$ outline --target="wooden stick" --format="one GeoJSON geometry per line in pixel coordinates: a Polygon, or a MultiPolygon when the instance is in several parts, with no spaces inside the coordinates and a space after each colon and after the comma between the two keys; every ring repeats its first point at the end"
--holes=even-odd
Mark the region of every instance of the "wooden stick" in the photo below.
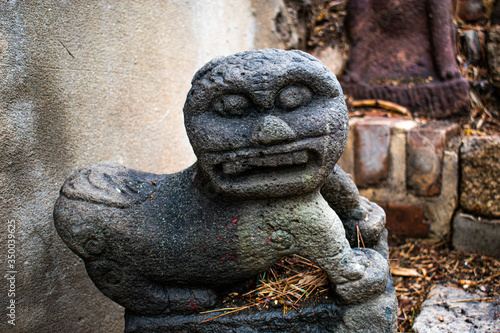
{"type": "Polygon", "coordinates": [[[470,299],[454,300],[448,301],[451,302],[491,302],[492,300],[491,296],[486,298],[478,298],[470,299]]]}
{"type": "Polygon", "coordinates": [[[407,108],[403,106],[389,101],[373,99],[368,99],[366,100],[354,100],[352,101],[352,105],[354,108],[359,107],[379,107],[402,114],[411,117],[409,118],[413,118],[411,114],[407,108]]]}

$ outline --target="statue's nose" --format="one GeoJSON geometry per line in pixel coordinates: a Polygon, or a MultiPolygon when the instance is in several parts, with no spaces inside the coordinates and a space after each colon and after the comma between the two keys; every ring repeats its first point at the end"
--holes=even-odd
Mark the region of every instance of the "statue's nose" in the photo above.
{"type": "Polygon", "coordinates": [[[252,131],[250,141],[254,144],[269,145],[278,144],[283,142],[292,141],[296,138],[296,134],[293,130],[286,122],[275,116],[268,115],[258,121],[258,122],[254,127],[252,131]]]}

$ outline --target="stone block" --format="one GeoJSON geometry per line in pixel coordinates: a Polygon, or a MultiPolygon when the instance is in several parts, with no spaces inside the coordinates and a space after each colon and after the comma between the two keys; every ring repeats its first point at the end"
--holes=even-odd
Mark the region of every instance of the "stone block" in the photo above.
{"type": "Polygon", "coordinates": [[[493,257],[500,258],[500,220],[491,220],[471,215],[463,212],[458,212],[453,221],[453,232],[452,243],[455,248],[465,251],[474,252],[493,257]]]}
{"type": "Polygon", "coordinates": [[[431,289],[430,295],[422,305],[420,314],[417,317],[412,328],[415,333],[438,333],[461,332],[473,332],[477,333],[496,332],[500,332],[500,321],[498,318],[500,312],[499,297],[496,301],[488,302],[473,301],[473,299],[479,299],[483,298],[481,295],[467,292],[458,288],[439,285],[431,289]]]}
{"type": "Polygon", "coordinates": [[[455,16],[456,16],[463,21],[467,22],[476,21],[484,17],[483,10],[483,0],[452,0],[453,8],[455,16]]]}
{"type": "Polygon", "coordinates": [[[434,196],[441,194],[442,180],[443,153],[451,138],[460,135],[460,127],[456,124],[444,122],[431,122],[415,127],[409,130],[407,140],[407,189],[419,196],[434,196]]]}
{"type": "Polygon", "coordinates": [[[378,203],[384,210],[386,214],[386,227],[390,233],[408,237],[422,238],[428,236],[429,228],[429,223],[425,222],[424,210],[420,207],[412,205],[388,203],[378,203]]]}
{"type": "Polygon", "coordinates": [[[487,32],[486,45],[487,59],[489,67],[491,79],[495,82],[500,83],[500,26],[492,26],[487,32]]]}
{"type": "Polygon", "coordinates": [[[465,211],[471,212],[477,215],[496,218],[500,217],[500,136],[473,136],[465,138],[460,151],[461,163],[460,200],[460,204],[465,211]]]}
{"type": "MultiPolygon", "coordinates": [[[[451,221],[458,204],[458,180],[459,176],[458,163],[459,150],[461,142],[460,137],[456,135],[459,129],[454,126],[441,128],[436,125],[427,125],[427,131],[443,141],[435,139],[425,143],[434,154],[437,146],[441,150],[440,159],[441,167],[436,169],[440,174],[441,190],[439,194],[432,196],[424,196],[418,195],[413,191],[409,191],[407,185],[407,164],[408,133],[413,131],[423,134],[420,124],[416,121],[394,117],[394,122],[390,124],[389,167],[387,178],[376,186],[360,187],[360,194],[370,200],[382,203],[389,203],[395,205],[410,205],[422,208],[425,219],[428,223],[428,237],[439,238],[445,237],[450,231],[451,221]]],[[[352,170],[357,162],[355,154],[347,152],[349,158],[343,161],[352,170]]],[[[365,123],[373,123],[373,119],[359,117],[351,128],[361,126],[365,123]]],[[[414,231],[409,224],[405,232],[411,234],[416,233],[425,234],[425,227],[420,231],[414,231]]],[[[350,138],[347,143],[354,147],[355,145],[354,138],[350,138]]],[[[417,153],[414,158],[418,160],[419,157],[417,153]]],[[[356,183],[360,180],[355,177],[356,183]]]]}
{"type": "Polygon", "coordinates": [[[443,238],[450,234],[451,226],[451,222],[458,205],[459,160],[459,154],[460,140],[452,140],[452,145],[444,152],[442,172],[442,189],[440,195],[432,197],[415,197],[415,204],[420,204],[424,208],[424,212],[426,217],[430,223],[430,231],[429,236],[433,238],[443,238]]]}
{"type": "MultiPolygon", "coordinates": [[[[393,124],[391,128],[390,160],[390,170],[387,183],[387,187],[393,194],[397,193],[406,196],[406,156],[407,132],[412,128],[419,125],[418,123],[412,120],[402,120],[393,124]]],[[[389,201],[396,202],[393,197],[392,197],[389,201]]]]}
{"type": "Polygon", "coordinates": [[[391,133],[390,127],[396,120],[389,118],[378,117],[369,119],[365,121],[357,123],[354,128],[355,144],[355,177],[356,183],[359,187],[364,188],[371,186],[381,186],[383,181],[387,179],[389,175],[389,164],[391,133]]]}

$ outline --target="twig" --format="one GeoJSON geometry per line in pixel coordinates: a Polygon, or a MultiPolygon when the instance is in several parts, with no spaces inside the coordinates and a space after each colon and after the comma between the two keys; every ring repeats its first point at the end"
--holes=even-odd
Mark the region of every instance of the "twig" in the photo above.
{"type": "Polygon", "coordinates": [[[367,99],[369,100],[352,100],[352,105],[354,108],[359,107],[379,107],[392,111],[405,115],[411,118],[413,118],[411,114],[406,107],[389,101],[372,99],[367,99]]]}
{"type": "Polygon", "coordinates": [[[360,231],[358,223],[356,223],[357,233],[358,247],[360,247],[360,242],[361,240],[362,247],[365,248],[365,246],[361,233],[361,231],[360,231]]]}
{"type": "Polygon", "coordinates": [[[257,303],[253,304],[251,304],[246,306],[235,308],[234,309],[234,310],[227,312],[212,318],[201,321],[204,322],[202,323],[207,322],[216,319],[229,314],[232,313],[240,311],[257,305],[257,303]]]}
{"type": "Polygon", "coordinates": [[[448,301],[451,302],[488,302],[492,301],[492,298],[490,297],[486,297],[488,298],[480,298],[470,299],[454,300],[448,301]]]}
{"type": "Polygon", "coordinates": [[[223,308],[211,310],[200,312],[198,313],[200,314],[204,314],[218,312],[231,310],[235,310],[237,308],[231,307],[233,308],[223,308]]]}

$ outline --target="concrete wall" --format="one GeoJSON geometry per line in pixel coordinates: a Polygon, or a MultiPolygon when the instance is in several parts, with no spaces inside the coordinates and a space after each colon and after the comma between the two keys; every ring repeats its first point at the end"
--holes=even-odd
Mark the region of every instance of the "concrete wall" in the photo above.
{"type": "Polygon", "coordinates": [[[129,167],[151,172],[170,173],[183,169],[195,161],[183,127],[182,108],[193,75],[197,69],[214,56],[255,48],[284,46],[275,33],[275,17],[280,10],[286,15],[281,0],[174,0],[116,1],[97,0],[93,1],[1,1],[0,8],[0,271],[0,332],[123,332],[122,308],[100,294],[87,277],[82,263],[60,240],[53,226],[52,209],[63,181],[73,172],[86,164],[103,161],[115,161],[129,167]],[[15,299],[15,326],[9,324],[5,308],[15,299]],[[15,262],[7,262],[9,239],[15,241],[15,262]],[[15,296],[8,294],[14,285],[15,296]]]}

